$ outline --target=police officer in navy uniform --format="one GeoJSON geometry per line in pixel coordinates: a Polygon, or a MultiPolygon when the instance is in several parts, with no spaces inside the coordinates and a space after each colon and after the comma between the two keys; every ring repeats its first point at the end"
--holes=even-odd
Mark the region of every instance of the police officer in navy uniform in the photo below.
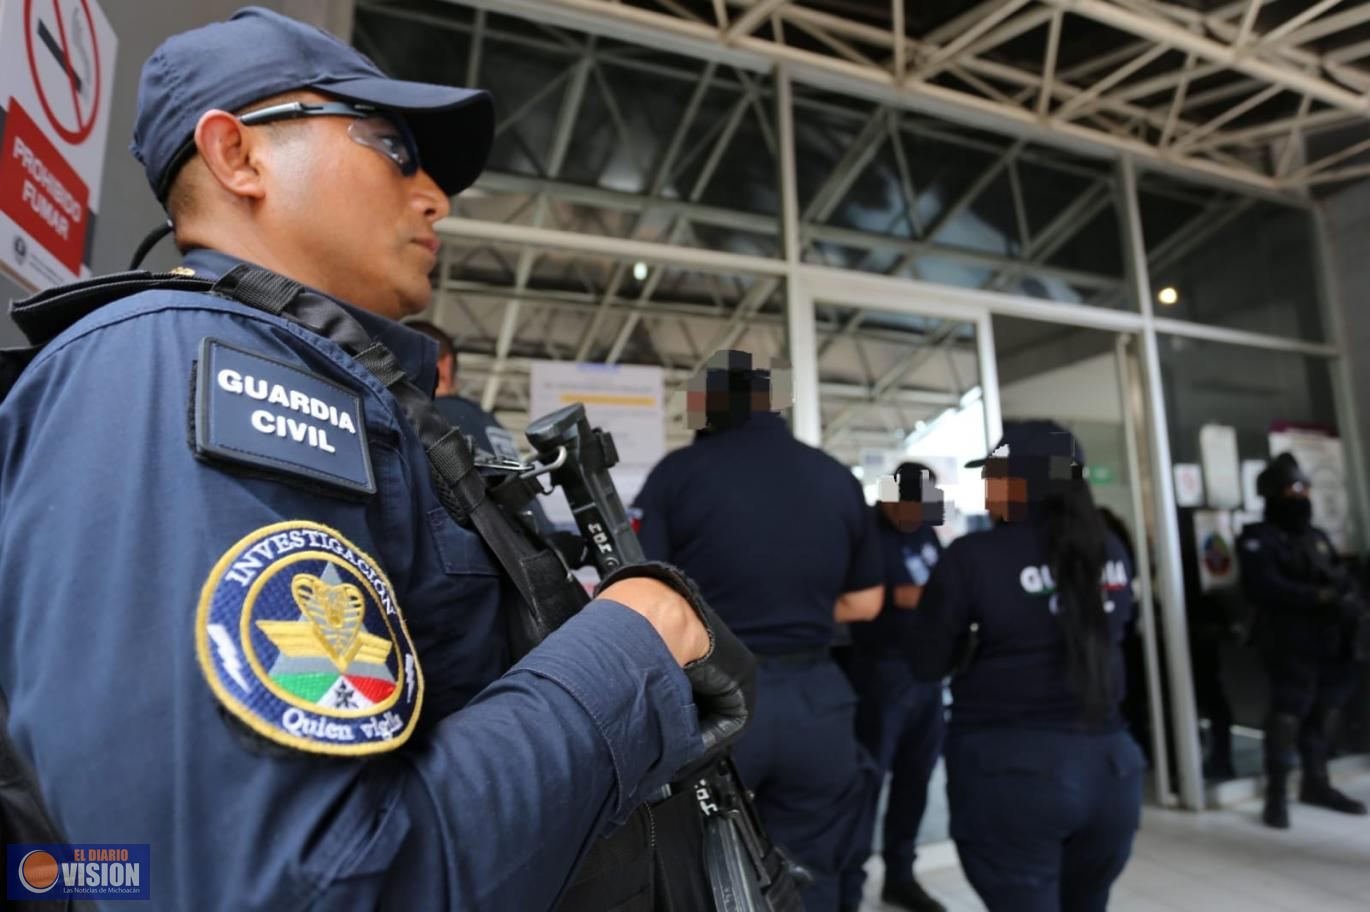
{"type": "MultiPolygon", "coordinates": [[[[727,635],[686,587],[632,574],[609,582],[587,607],[510,669],[503,617],[512,591],[477,534],[453,520],[438,500],[420,439],[387,387],[335,342],[292,321],[220,295],[158,289],[112,301],[79,319],[58,310],[26,313],[29,338],[54,336],[14,382],[0,408],[0,628],[0,687],[10,703],[7,736],[32,769],[54,822],[69,842],[150,843],[153,904],[164,909],[380,909],[542,910],[553,907],[588,848],[703,749],[701,669],[720,671],[727,635]]],[[[144,66],[132,149],[174,221],[186,275],[219,276],[245,260],[312,287],[392,351],[414,383],[433,388],[434,344],[393,321],[426,307],[437,246],[434,225],[481,170],[493,133],[493,106],[485,92],[390,80],[362,55],[322,31],[252,7],[229,20],[169,38],[144,66]]],[[[736,697],[735,680],[711,692],[736,697]]]]}
{"type": "Polygon", "coordinates": [[[514,435],[477,402],[460,395],[458,381],[459,356],[451,338],[433,323],[423,320],[408,320],[404,325],[429,337],[438,345],[437,378],[434,394],[434,403],[442,415],[454,426],[459,428],[474,442],[475,446],[498,458],[518,461],[523,457],[514,435]]]}
{"type": "Polygon", "coordinates": [[[1264,750],[1267,781],[1263,821],[1272,828],[1289,828],[1286,785],[1291,756],[1297,746],[1301,759],[1300,801],[1347,814],[1366,815],[1366,806],[1331,786],[1327,766],[1343,707],[1352,694],[1359,676],[1357,662],[1364,659],[1365,603],[1327,535],[1312,524],[1309,480],[1290,453],[1272,459],[1257,479],[1258,492],[1265,500],[1264,521],[1244,526],[1238,543],[1243,591],[1258,607],[1256,626],[1270,682],[1270,705],[1266,721],[1264,750]]]}
{"type": "MultiPolygon", "coordinates": [[[[437,344],[436,379],[433,402],[438,411],[446,420],[469,438],[474,448],[493,458],[517,463],[524,457],[514,435],[478,403],[459,394],[458,377],[459,357],[451,337],[434,324],[425,320],[407,320],[403,325],[427,336],[437,344]]],[[[573,566],[580,566],[586,562],[584,544],[577,533],[559,531],[554,527],[538,499],[534,497],[524,509],[529,523],[562,552],[573,566]]]]}
{"type": "Polygon", "coordinates": [[[830,456],[795,439],[770,399],[776,385],[770,372],[754,367],[747,352],[718,352],[689,388],[690,412],[701,432],[693,444],[668,454],[650,473],[635,502],[641,513],[639,537],[647,557],[677,564],[696,580],[709,603],[760,660],[754,722],[735,745],[734,756],[745,784],[755,791],[758,809],[770,836],[815,878],[803,895],[808,912],[835,912],[839,907],[839,876],[856,853],[874,777],[872,765],[854,737],[855,694],[828,654],[835,621],[867,620],[879,611],[882,599],[881,571],[872,515],[854,475],[830,456]]]}
{"type": "MultiPolygon", "coordinates": [[[[907,461],[899,466],[891,482],[898,485],[893,497],[883,492],[874,508],[884,575],[885,599],[881,612],[873,621],[851,624],[852,654],[847,671],[859,698],[856,720],[857,737],[875,761],[881,777],[890,773],[889,795],[884,818],[882,844],[885,872],[882,899],[886,905],[924,912],[940,912],[944,907],[921,888],[913,874],[917,838],[927,799],[928,784],[941,752],[944,718],[941,682],[922,682],[912,675],[903,644],[929,578],[940,560],[942,547],[933,529],[943,521],[941,498],[934,500],[936,476],[926,465],[907,461]]],[[[866,873],[859,863],[843,873],[843,908],[855,911],[860,905],[866,873]]],[[[878,791],[869,798],[878,802],[878,791]]]]}
{"type": "Polygon", "coordinates": [[[951,832],[966,876],[990,911],[1105,910],[1111,885],[1126,864],[1140,816],[1144,756],[1126,730],[1118,708],[1124,679],[1121,643],[1132,610],[1131,572],[1122,543],[1104,530],[1083,475],[1084,455],[1074,437],[1051,421],[1005,423],[1003,438],[990,456],[969,465],[984,467],[987,506],[996,523],[991,529],[962,537],[948,547],[924,592],[906,641],[915,674],[932,682],[956,670],[945,750],[951,832]]]}

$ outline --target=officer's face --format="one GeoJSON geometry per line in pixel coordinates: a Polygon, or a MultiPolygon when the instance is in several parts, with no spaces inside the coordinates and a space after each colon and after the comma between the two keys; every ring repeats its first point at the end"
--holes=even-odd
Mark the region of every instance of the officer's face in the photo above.
{"type": "MultiPolygon", "coordinates": [[[[281,169],[273,173],[268,200],[276,198],[275,216],[296,243],[294,254],[302,260],[294,275],[329,293],[372,312],[397,320],[425,309],[432,294],[428,277],[437,262],[438,242],[433,223],[450,213],[449,199],[422,168],[407,178],[393,160],[349,138],[349,117],[316,117],[297,122],[291,128],[311,131],[306,142],[292,144],[281,169]]],[[[300,93],[302,100],[330,100],[312,93],[300,93]]]]}
{"type": "Polygon", "coordinates": [[[983,470],[987,511],[996,520],[1006,522],[1022,521],[1027,516],[1028,492],[1027,479],[1010,474],[1007,459],[989,459],[983,470]]]}
{"type": "Polygon", "coordinates": [[[901,500],[892,502],[884,501],[880,502],[880,508],[886,519],[894,528],[904,533],[911,533],[926,521],[924,513],[924,504],[919,501],[909,501],[901,500]]]}

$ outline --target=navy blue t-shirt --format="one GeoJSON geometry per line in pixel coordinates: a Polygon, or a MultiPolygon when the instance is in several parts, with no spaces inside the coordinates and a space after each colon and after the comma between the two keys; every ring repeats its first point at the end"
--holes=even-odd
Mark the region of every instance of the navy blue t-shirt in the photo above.
{"type": "Polygon", "coordinates": [[[639,539],[648,558],[676,564],[696,581],[708,602],[745,644],[758,653],[774,654],[824,648],[832,641],[836,600],[844,593],[880,585],[882,575],[872,513],[854,476],[832,457],[795,439],[779,415],[759,414],[737,429],[706,437],[667,455],[651,472],[635,502],[642,512],[639,539]]]}
{"type": "Polygon", "coordinates": [[[881,612],[872,621],[849,624],[853,644],[865,653],[903,655],[904,643],[911,631],[915,609],[899,608],[895,603],[895,594],[899,586],[926,587],[939,562],[943,549],[932,527],[924,523],[910,533],[901,532],[881,516],[879,505],[873,508],[878,546],[884,574],[885,599],[881,612]]]}
{"type": "MultiPolygon", "coordinates": [[[[1083,706],[1068,684],[1064,642],[1054,615],[1054,584],[1046,559],[1044,530],[1038,523],[1005,523],[961,538],[947,548],[924,593],[906,641],[915,676],[933,681],[951,672],[963,649],[971,622],[977,623],[979,644],[969,669],[952,678],[953,725],[1073,730],[1116,730],[1123,724],[1116,708],[1096,724],[1085,724],[1083,706]]],[[[1132,590],[1133,567],[1121,542],[1109,534],[1101,588],[1113,638],[1115,697],[1121,702],[1124,685],[1121,639],[1135,608],[1132,590]]]]}
{"type": "MultiPolygon", "coordinates": [[[[473,441],[475,447],[503,460],[519,461],[523,458],[518,440],[512,432],[503,427],[495,417],[474,401],[458,395],[436,396],[433,402],[438,412],[450,423],[473,441]]],[[[542,533],[552,532],[555,528],[538,499],[534,498],[527,504],[535,525],[542,533]]]]}

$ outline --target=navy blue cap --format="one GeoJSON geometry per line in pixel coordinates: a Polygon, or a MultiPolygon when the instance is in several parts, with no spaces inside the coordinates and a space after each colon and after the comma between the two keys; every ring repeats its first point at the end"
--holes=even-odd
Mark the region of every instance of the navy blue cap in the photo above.
{"type": "Polygon", "coordinates": [[[1086,464],[1084,451],[1073,434],[1054,421],[1046,420],[1025,420],[1021,421],[1005,421],[1003,425],[1003,435],[990,454],[984,458],[967,462],[966,467],[971,468],[983,466],[989,459],[1004,455],[1010,458],[1032,458],[1069,457],[1073,463],[1082,467],[1086,464]],[[1001,453],[1006,446],[1006,453],[1001,453]]]}
{"type": "Polygon", "coordinates": [[[372,105],[402,113],[418,145],[422,167],[448,195],[455,195],[473,183],[484,167],[494,136],[494,109],[489,93],[479,90],[390,79],[367,57],[325,31],[259,7],[245,7],[226,20],[170,37],[157,49],[142,68],[131,153],[144,165],[148,180],[159,200],[165,200],[172,178],[194,150],[193,137],[199,118],[211,108],[235,112],[254,102],[286,92],[311,89],[341,100],[372,105]]]}

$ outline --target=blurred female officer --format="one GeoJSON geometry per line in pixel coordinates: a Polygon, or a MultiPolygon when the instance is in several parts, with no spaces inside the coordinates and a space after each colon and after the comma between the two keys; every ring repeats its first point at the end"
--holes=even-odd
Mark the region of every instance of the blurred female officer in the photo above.
{"type": "Polygon", "coordinates": [[[967,878],[991,911],[1105,910],[1111,885],[1125,866],[1139,821],[1144,757],[1124,727],[1119,708],[1123,687],[1122,636],[1133,609],[1130,566],[1122,543],[1103,528],[1083,475],[1084,456],[1074,437],[1051,421],[1006,423],[1004,437],[989,458],[968,464],[984,467],[987,503],[996,526],[959,539],[948,548],[929,582],[909,633],[908,646],[915,675],[933,681],[954,671],[953,702],[945,750],[952,835],[967,878]]]}

